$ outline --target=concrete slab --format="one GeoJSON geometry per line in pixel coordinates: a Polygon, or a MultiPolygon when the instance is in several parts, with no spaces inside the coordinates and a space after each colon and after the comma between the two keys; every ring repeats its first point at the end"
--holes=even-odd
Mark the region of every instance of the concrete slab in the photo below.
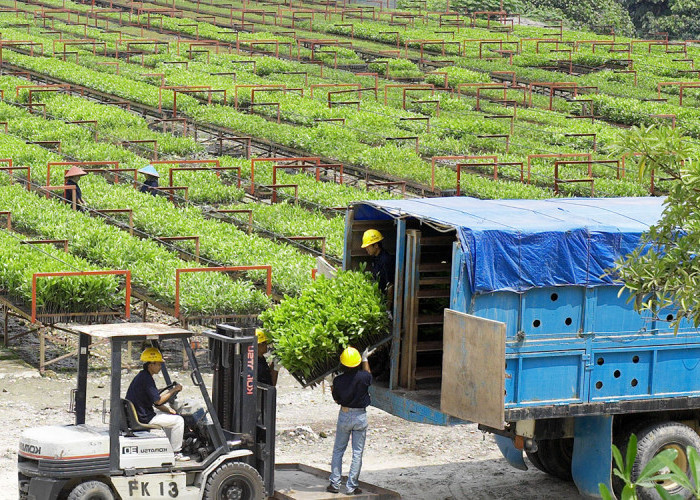
{"type": "Polygon", "coordinates": [[[24,362],[11,351],[5,348],[0,348],[0,379],[40,378],[39,370],[24,362]]]}

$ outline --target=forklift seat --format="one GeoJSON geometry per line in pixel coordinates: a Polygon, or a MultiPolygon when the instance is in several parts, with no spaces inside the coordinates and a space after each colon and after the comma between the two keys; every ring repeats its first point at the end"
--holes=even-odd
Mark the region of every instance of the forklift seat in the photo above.
{"type": "Polygon", "coordinates": [[[139,431],[149,431],[152,429],[162,429],[162,427],[158,425],[145,423],[140,422],[134,405],[129,399],[121,399],[123,411],[123,420],[126,428],[121,429],[128,432],[139,431]]]}

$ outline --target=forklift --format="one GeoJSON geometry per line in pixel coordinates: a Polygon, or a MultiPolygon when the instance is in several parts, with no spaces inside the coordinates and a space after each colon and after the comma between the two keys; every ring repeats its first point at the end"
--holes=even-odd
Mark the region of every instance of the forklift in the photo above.
{"type": "MultiPolygon", "coordinates": [[[[155,499],[256,500],[273,495],[276,392],[274,388],[256,382],[257,344],[254,332],[227,325],[218,325],[215,331],[203,332],[209,339],[209,364],[214,376],[211,398],[190,342],[192,332],[176,327],[154,323],[121,323],[70,327],[79,335],[77,387],[74,392],[75,423],[71,425],[35,427],[24,431],[20,439],[18,455],[19,500],[78,500],[155,499]],[[201,399],[183,401],[170,399],[169,403],[185,421],[184,453],[192,458],[187,462],[176,461],[169,439],[151,425],[139,422],[132,404],[123,398],[121,384],[122,348],[130,342],[140,345],[149,341],[155,348],[166,339],[179,339],[189,364],[191,383],[201,391],[201,399]],[[105,428],[85,425],[89,346],[99,340],[109,341],[111,349],[111,376],[109,426],[105,428]]],[[[161,392],[175,385],[163,364],[162,374],[167,385],[161,392]]]]}

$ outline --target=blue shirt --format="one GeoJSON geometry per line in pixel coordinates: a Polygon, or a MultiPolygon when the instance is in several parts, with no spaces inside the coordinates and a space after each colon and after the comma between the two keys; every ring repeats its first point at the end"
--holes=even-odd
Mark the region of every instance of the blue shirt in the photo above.
{"type": "Polygon", "coordinates": [[[380,291],[385,292],[388,286],[394,282],[395,272],[395,260],[387,251],[382,248],[379,254],[371,259],[371,273],[378,282],[380,291]]]}
{"type": "MultiPolygon", "coordinates": [[[[82,199],[82,192],[79,185],[72,179],[67,179],[64,185],[71,186],[75,186],[75,195],[76,205],[79,206],[82,199]]],[[[70,205],[72,204],[73,198],[73,191],[68,189],[64,191],[64,197],[70,205]]]]}
{"type": "Polygon", "coordinates": [[[148,423],[155,415],[153,405],[161,398],[152,375],[145,369],[138,373],[131,383],[126,394],[126,398],[134,404],[140,423],[148,423]]]}
{"type": "Polygon", "coordinates": [[[369,387],[372,382],[372,375],[363,369],[339,375],[333,381],[332,394],[335,402],[345,407],[354,408],[366,408],[370,403],[369,387]]]}
{"type": "Polygon", "coordinates": [[[158,188],[159,184],[158,178],[150,176],[149,175],[140,188],[140,192],[145,193],[149,193],[156,197],[158,191],[152,188],[158,188]]]}

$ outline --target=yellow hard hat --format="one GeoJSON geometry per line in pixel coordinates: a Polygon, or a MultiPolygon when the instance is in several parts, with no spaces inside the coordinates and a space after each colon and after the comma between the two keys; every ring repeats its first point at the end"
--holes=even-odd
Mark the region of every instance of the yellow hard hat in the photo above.
{"type": "Polygon", "coordinates": [[[361,355],[358,350],[352,347],[348,347],[341,353],[340,360],[341,364],[352,369],[360,364],[362,360],[361,355]]]}
{"type": "Polygon", "coordinates": [[[148,347],[150,348],[145,349],[141,355],[140,360],[143,362],[162,362],[164,361],[161,353],[158,349],[153,347],[148,347]]]}
{"type": "Polygon", "coordinates": [[[374,229],[369,229],[364,232],[362,240],[362,244],[361,248],[365,248],[380,241],[384,239],[382,234],[378,230],[374,229]]]}
{"type": "Polygon", "coordinates": [[[268,342],[269,340],[264,330],[260,329],[256,329],[255,334],[256,332],[257,342],[259,343],[268,342]]]}

